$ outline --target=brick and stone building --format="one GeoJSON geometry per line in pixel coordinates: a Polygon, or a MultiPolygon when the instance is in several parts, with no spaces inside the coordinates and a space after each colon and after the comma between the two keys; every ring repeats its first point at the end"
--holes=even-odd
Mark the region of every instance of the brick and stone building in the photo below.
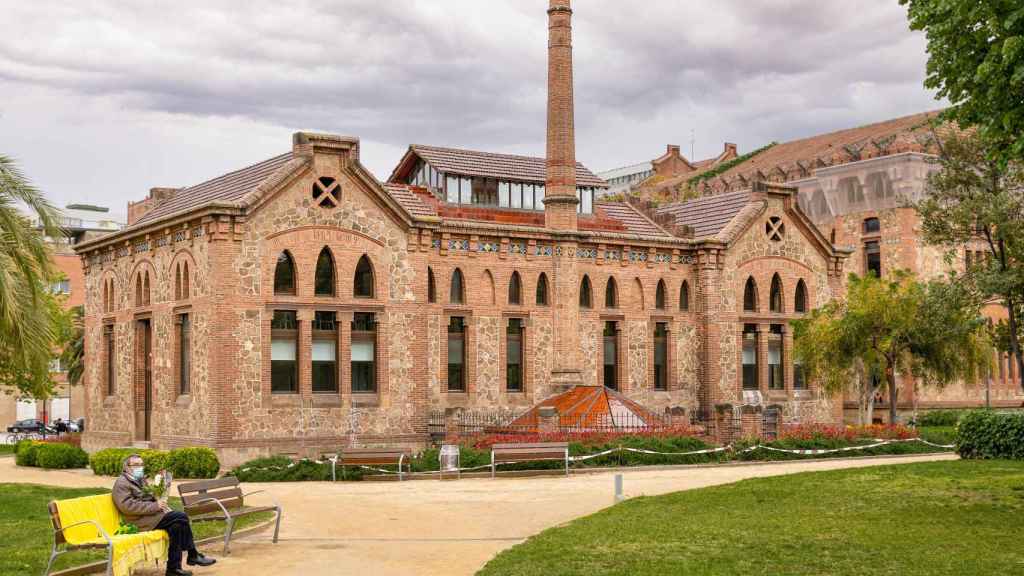
{"type": "MultiPolygon", "coordinates": [[[[725,170],[711,172],[707,169],[676,179],[649,180],[635,187],[635,203],[644,204],[647,199],[663,197],[669,186],[673,197],[701,196],[696,203],[667,202],[655,209],[656,217],[681,220],[696,205],[712,202],[727,204],[747,197],[752,183],[765,182],[797,188],[798,204],[828,241],[851,255],[845,270],[863,275],[870,271],[882,276],[896,269],[908,270],[923,279],[935,278],[952,270],[962,274],[988,253],[982,243],[961,250],[952,264],[946,264],[944,248],[925,245],[920,236],[920,221],[914,208],[907,206],[927,193],[928,175],[936,169],[936,136],[929,124],[937,114],[929,112],[772,145],[725,170]]],[[[941,390],[916,387],[912,381],[901,380],[898,410],[904,414],[919,410],[986,406],[1017,407],[1024,405],[1020,376],[1006,351],[994,357],[992,378],[972,383],[952,383],[941,390]]],[[[888,396],[879,394],[875,402],[875,419],[887,419],[888,396]]],[[[855,421],[857,414],[857,395],[850,393],[845,403],[847,421],[855,421]]],[[[985,307],[987,316],[1005,319],[1005,309],[997,303],[985,307]]]]}
{"type": "Polygon", "coordinates": [[[834,421],[841,415],[841,400],[825,396],[792,365],[789,320],[841,294],[846,251],[836,249],[799,207],[795,188],[761,182],[742,192],[689,202],[670,217],[645,212],[628,203],[593,200],[606,185],[575,159],[570,11],[568,0],[551,0],[546,157],[542,159],[413,145],[384,184],[362,167],[358,138],[296,132],[289,152],[194,186],[155,189],[146,200],[132,204],[128,226],[119,233],[77,245],[86,274],[86,399],[90,422],[84,444],[90,449],[141,442],[157,447],[212,445],[228,465],[266,453],[312,454],[350,444],[424,444],[428,438],[428,417],[433,411],[488,410],[520,415],[556,394],[602,385],[639,410],[705,418],[746,404],[775,405],[790,419],[834,421]]]}

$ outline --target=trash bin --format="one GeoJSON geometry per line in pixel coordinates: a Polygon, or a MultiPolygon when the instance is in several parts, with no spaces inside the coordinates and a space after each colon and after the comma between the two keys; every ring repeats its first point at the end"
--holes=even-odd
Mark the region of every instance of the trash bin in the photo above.
{"type": "Polygon", "coordinates": [[[455,444],[443,444],[439,453],[439,477],[443,480],[445,473],[455,473],[456,477],[460,478],[460,468],[459,457],[460,455],[459,446],[455,444]]]}

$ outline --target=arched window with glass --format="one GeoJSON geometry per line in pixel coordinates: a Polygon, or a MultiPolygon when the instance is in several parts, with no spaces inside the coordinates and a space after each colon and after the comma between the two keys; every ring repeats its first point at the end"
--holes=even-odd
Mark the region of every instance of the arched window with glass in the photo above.
{"type": "Polygon", "coordinates": [[[663,280],[659,280],[656,289],[655,308],[660,310],[664,310],[666,306],[665,284],[663,280]]]}
{"type": "Polygon", "coordinates": [[[615,308],[618,306],[617,289],[617,285],[614,277],[609,277],[609,278],[606,284],[605,297],[605,308],[615,308]]]}
{"type": "Polygon", "coordinates": [[[450,287],[449,301],[453,304],[460,304],[464,303],[464,284],[462,272],[458,267],[452,273],[450,287]]]}
{"type": "Polygon", "coordinates": [[[688,311],[690,306],[689,302],[690,298],[688,281],[684,280],[680,285],[679,298],[679,309],[682,311],[688,311]]]}
{"type": "Polygon", "coordinates": [[[321,251],[318,257],[315,271],[314,292],[316,296],[335,296],[335,265],[334,260],[330,251],[326,246],[321,251]]]}
{"type": "Polygon", "coordinates": [[[744,289],[743,310],[747,312],[756,312],[758,309],[758,301],[757,286],[755,281],[752,277],[748,277],[744,289]]]}
{"type": "Polygon", "coordinates": [[[584,275],[581,281],[579,296],[579,304],[580,308],[592,308],[592,290],[591,283],[588,276],[584,275]]]}
{"type": "Polygon", "coordinates": [[[279,295],[295,295],[296,291],[296,280],[294,260],[288,251],[283,251],[278,255],[274,276],[274,294],[279,295]]]}
{"type": "Polygon", "coordinates": [[[538,278],[536,289],[536,304],[540,306],[545,306],[549,304],[548,293],[548,285],[546,273],[541,272],[538,278]]]}
{"type": "Polygon", "coordinates": [[[775,273],[772,278],[770,289],[769,308],[770,312],[781,313],[784,311],[783,304],[783,288],[781,279],[778,273],[775,273]]]}
{"type": "Polygon", "coordinates": [[[375,293],[374,278],[374,274],[372,265],[368,256],[364,254],[359,260],[356,267],[354,278],[354,296],[358,298],[373,298],[375,293]]]}
{"type": "Polygon", "coordinates": [[[513,271],[509,281],[508,292],[508,303],[511,305],[520,305],[522,302],[522,289],[521,280],[518,272],[513,271]]]}

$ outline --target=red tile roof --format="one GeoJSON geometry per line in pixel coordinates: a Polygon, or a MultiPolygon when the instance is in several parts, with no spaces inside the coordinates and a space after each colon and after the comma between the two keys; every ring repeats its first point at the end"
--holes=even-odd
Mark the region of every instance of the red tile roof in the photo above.
{"type": "MultiPolygon", "coordinates": [[[[411,145],[411,150],[439,171],[462,175],[497,178],[544,184],[546,171],[545,158],[505,154],[501,154],[450,148],[421,145],[411,145]]],[[[595,175],[581,163],[576,163],[576,177],[578,186],[607,187],[607,183],[595,175]]]]}
{"type": "MultiPolygon", "coordinates": [[[[599,215],[603,215],[622,224],[626,232],[634,234],[652,236],[671,236],[630,204],[623,202],[596,202],[595,207],[599,215]]],[[[582,216],[579,220],[581,229],[585,227],[585,220],[582,216]]]]}
{"type": "Polygon", "coordinates": [[[714,177],[711,185],[714,191],[723,191],[727,182],[729,189],[747,188],[751,181],[759,179],[782,182],[808,177],[817,168],[847,163],[863,159],[891,155],[909,151],[926,152],[930,150],[929,121],[935,118],[939,111],[921,113],[777,144],[714,177]]]}
{"type": "Polygon", "coordinates": [[[294,156],[289,152],[180,190],[170,199],[153,209],[133,224],[132,228],[155,221],[163,217],[197,208],[211,201],[231,202],[239,201],[288,163],[294,156]]]}
{"type": "Polygon", "coordinates": [[[717,194],[683,202],[668,204],[657,209],[656,214],[671,214],[674,218],[676,224],[688,226],[693,230],[695,240],[714,236],[724,228],[743,208],[750,201],[750,190],[717,194]]]}

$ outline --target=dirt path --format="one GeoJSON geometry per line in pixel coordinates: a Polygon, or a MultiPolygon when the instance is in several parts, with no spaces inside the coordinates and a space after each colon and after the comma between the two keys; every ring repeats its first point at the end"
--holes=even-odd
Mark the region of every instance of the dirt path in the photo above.
{"type": "MultiPolygon", "coordinates": [[[[573,476],[518,479],[465,479],[457,481],[411,481],[400,483],[287,483],[247,485],[247,490],[266,489],[284,506],[280,543],[271,545],[269,531],[235,541],[231,557],[220,558],[219,547],[205,550],[221,560],[214,568],[196,570],[197,576],[266,576],[318,574],[347,575],[471,575],[500,551],[544,529],[612,505],[614,472],[573,476]]],[[[623,472],[626,496],[651,495],[733,482],[743,479],[800,472],[938,460],[955,459],[955,454],[878,459],[824,460],[752,465],[623,472]]],[[[88,472],[62,472],[15,468],[12,459],[0,459],[0,482],[34,482],[64,486],[108,486],[112,480],[93,476],[88,472]]]]}

